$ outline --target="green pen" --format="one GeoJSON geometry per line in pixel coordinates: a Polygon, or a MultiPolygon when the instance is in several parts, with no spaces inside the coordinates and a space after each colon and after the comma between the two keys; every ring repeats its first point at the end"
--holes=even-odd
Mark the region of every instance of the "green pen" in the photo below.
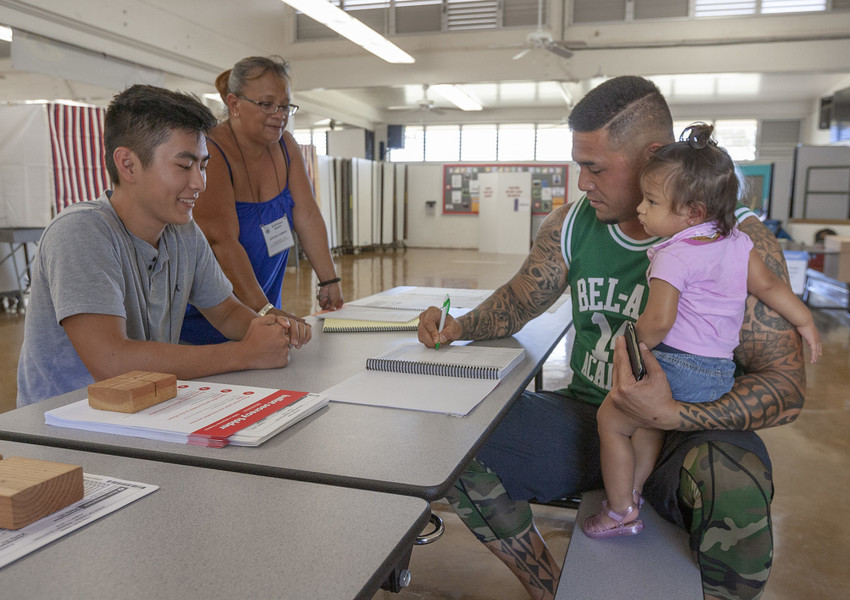
{"type": "MultiPolygon", "coordinates": [[[[441,316],[439,326],[438,333],[442,332],[445,325],[446,317],[449,311],[450,305],[450,299],[447,293],[444,302],[441,309],[441,316]]],[[[435,346],[435,349],[439,349],[441,343],[438,341],[435,346]]]]}

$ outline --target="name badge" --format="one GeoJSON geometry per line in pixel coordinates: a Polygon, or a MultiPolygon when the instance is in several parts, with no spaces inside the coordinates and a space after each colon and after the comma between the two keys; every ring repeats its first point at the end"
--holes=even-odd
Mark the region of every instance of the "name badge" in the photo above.
{"type": "Polygon", "coordinates": [[[264,236],[268,251],[269,256],[272,257],[294,246],[294,238],[286,216],[285,216],[267,225],[261,225],[261,229],[264,236]]]}

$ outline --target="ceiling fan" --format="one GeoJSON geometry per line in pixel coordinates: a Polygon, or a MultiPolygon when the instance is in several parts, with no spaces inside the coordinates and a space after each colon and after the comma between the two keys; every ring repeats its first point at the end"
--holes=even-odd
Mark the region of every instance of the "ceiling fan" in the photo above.
{"type": "Polygon", "coordinates": [[[570,59],[573,55],[573,51],[572,47],[585,44],[582,42],[572,42],[558,41],[554,40],[551,33],[543,29],[543,0],[538,0],[538,23],[536,31],[528,34],[526,41],[522,44],[516,44],[501,46],[504,47],[522,47],[521,51],[512,57],[514,61],[521,59],[533,50],[546,50],[564,59],[570,59]]]}
{"type": "Polygon", "coordinates": [[[422,84],[422,98],[416,102],[416,104],[412,106],[389,106],[387,110],[404,110],[410,112],[428,112],[436,114],[441,114],[446,110],[454,110],[454,107],[438,107],[435,102],[428,95],[429,84],[422,84]]]}
{"type": "Polygon", "coordinates": [[[563,42],[554,41],[550,32],[538,31],[529,34],[522,50],[513,57],[513,60],[519,60],[533,50],[542,49],[547,50],[563,58],[568,59],[573,56],[573,51],[563,42]]]}

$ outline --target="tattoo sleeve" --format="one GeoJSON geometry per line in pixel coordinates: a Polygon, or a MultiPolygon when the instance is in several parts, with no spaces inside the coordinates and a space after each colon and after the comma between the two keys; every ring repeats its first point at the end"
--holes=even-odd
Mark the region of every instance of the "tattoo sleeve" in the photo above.
{"type": "MultiPolygon", "coordinates": [[[[699,404],[680,403],[681,430],[710,429],[753,430],[789,423],[796,419],[803,406],[806,382],[801,338],[790,323],[750,295],[747,302],[739,345],[735,352],[736,361],[743,367],[745,374],[736,378],[732,390],[714,402],[699,404]]],[[[787,283],[788,279],[784,258],[775,237],[753,216],[740,223],[739,229],[748,235],[767,266],[787,283]]]]}
{"type": "Polygon", "coordinates": [[[462,339],[482,340],[509,336],[520,330],[527,322],[543,313],[560,297],[567,287],[567,268],[561,252],[560,232],[569,207],[564,206],[551,213],[541,226],[529,255],[515,275],[472,311],[458,320],[462,328],[462,339]]]}

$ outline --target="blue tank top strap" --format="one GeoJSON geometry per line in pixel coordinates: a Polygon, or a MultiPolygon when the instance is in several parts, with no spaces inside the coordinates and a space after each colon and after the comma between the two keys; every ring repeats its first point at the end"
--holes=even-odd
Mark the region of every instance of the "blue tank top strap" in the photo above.
{"type": "Polygon", "coordinates": [[[212,143],[218,150],[221,154],[226,164],[230,179],[232,185],[233,181],[232,169],[228,159],[226,155],[222,149],[219,144],[217,144],[211,137],[206,137],[207,141],[212,143]]]}
{"type": "MultiPolygon", "coordinates": [[[[207,141],[213,144],[221,154],[226,164],[228,171],[231,185],[233,182],[232,168],[226,155],[220,145],[211,138],[207,137],[207,141]]],[[[290,164],[290,158],[283,138],[281,136],[279,142],[283,152],[287,168],[285,185],[284,189],[288,188],[290,164]]]]}
{"type": "Polygon", "coordinates": [[[284,140],[282,136],[279,141],[284,154],[285,162],[287,168],[285,185],[284,189],[288,188],[289,177],[290,167],[290,160],[287,148],[284,140]]]}

